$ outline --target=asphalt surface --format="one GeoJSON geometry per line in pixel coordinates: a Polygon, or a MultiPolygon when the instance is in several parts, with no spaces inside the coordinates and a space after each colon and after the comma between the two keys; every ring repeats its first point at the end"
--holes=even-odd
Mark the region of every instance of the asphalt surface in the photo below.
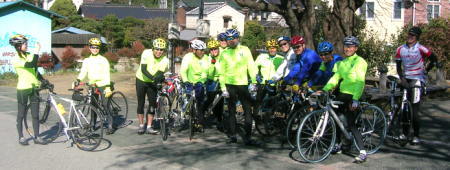
{"type": "Polygon", "coordinates": [[[162,142],[160,135],[140,135],[136,133],[138,126],[135,113],[136,101],[129,100],[130,111],[129,118],[135,122],[129,126],[118,130],[115,134],[106,136],[100,147],[95,152],[87,152],[79,150],[76,146],[71,146],[71,141],[65,141],[65,137],[61,136],[53,143],[46,145],[37,145],[30,142],[30,146],[22,146],[18,144],[16,125],[17,104],[15,87],[0,87],[0,137],[0,169],[217,169],[350,169],[450,169],[450,99],[435,99],[426,101],[423,105],[423,111],[421,115],[422,128],[421,133],[423,141],[422,145],[401,147],[388,139],[378,153],[369,156],[367,162],[360,164],[352,163],[354,155],[344,154],[332,155],[322,162],[316,164],[304,163],[299,157],[297,152],[289,150],[286,146],[282,146],[277,138],[262,139],[257,136],[256,138],[266,142],[265,147],[246,147],[239,138],[238,144],[225,144],[226,136],[214,129],[207,129],[205,133],[198,135],[190,142],[186,132],[173,133],[166,142],[162,142]]]}

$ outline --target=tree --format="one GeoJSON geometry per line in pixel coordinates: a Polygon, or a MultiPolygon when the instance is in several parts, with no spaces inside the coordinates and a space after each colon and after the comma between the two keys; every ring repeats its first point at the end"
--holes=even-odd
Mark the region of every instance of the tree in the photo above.
{"type": "Polygon", "coordinates": [[[102,31],[101,33],[111,42],[114,47],[122,47],[123,45],[124,32],[124,28],[122,24],[116,16],[111,14],[104,17],[101,22],[102,24],[102,31]]]}
{"type": "Polygon", "coordinates": [[[75,6],[72,1],[73,0],[56,0],[50,9],[50,11],[52,11],[63,16],[69,17],[70,16],[77,15],[77,11],[75,6]]]}
{"type": "Polygon", "coordinates": [[[310,0],[280,0],[278,4],[270,3],[266,1],[240,0],[233,0],[242,7],[247,7],[253,10],[275,12],[283,16],[288,26],[290,27],[291,35],[301,35],[305,37],[308,48],[312,48],[319,42],[314,42],[313,34],[318,31],[316,27],[318,14],[317,15],[318,9],[325,11],[325,12],[319,16],[326,18],[323,24],[323,31],[325,39],[333,43],[338,52],[342,52],[343,46],[341,42],[344,37],[350,35],[356,35],[355,29],[354,27],[357,21],[355,12],[364,2],[364,0],[354,0],[350,1],[334,0],[332,2],[333,6],[329,7],[327,3],[317,0],[312,1],[310,0]]]}
{"type": "Polygon", "coordinates": [[[166,19],[160,18],[154,18],[156,19],[147,20],[143,21],[145,22],[143,27],[136,30],[135,35],[136,33],[137,39],[141,40],[143,44],[147,47],[151,47],[151,43],[153,39],[159,38],[163,38],[167,37],[168,23],[170,22],[166,19]]]}
{"type": "MultiPolygon", "coordinates": [[[[264,47],[264,42],[265,38],[264,27],[261,25],[256,21],[247,21],[245,24],[245,29],[244,35],[241,40],[242,44],[247,46],[252,50],[260,49],[264,47]]],[[[252,51],[252,53],[256,54],[255,51],[252,51]]]]}
{"type": "Polygon", "coordinates": [[[77,61],[79,57],[75,51],[74,52],[73,47],[69,46],[66,46],[64,50],[62,57],[61,55],[61,59],[62,67],[65,69],[74,68],[76,66],[77,62],[77,61]]]}

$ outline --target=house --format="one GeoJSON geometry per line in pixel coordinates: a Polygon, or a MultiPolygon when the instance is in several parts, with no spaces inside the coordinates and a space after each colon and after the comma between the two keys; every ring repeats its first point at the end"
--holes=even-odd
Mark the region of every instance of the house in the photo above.
{"type": "Polygon", "coordinates": [[[12,35],[19,34],[25,35],[29,40],[28,45],[29,51],[33,51],[36,47],[38,41],[41,45],[40,53],[51,53],[51,25],[53,17],[63,17],[58,14],[42,9],[24,1],[12,1],[10,2],[6,2],[0,3],[0,23],[1,27],[0,32],[0,74],[7,72],[14,72],[13,66],[10,64],[11,57],[15,56],[16,52],[14,48],[9,43],[9,39],[12,35]]]}
{"type": "Polygon", "coordinates": [[[450,17],[450,5],[449,1],[439,0],[366,0],[366,1],[358,11],[358,12],[366,21],[366,30],[371,30],[382,40],[387,40],[388,42],[392,40],[392,35],[396,35],[399,33],[403,26],[410,24],[416,25],[420,23],[426,23],[433,18],[442,17],[446,18],[450,17]]]}
{"type": "Polygon", "coordinates": [[[405,14],[404,24],[408,24],[413,23],[411,24],[416,25],[420,23],[428,23],[429,20],[439,17],[448,18],[450,17],[450,1],[446,0],[405,0],[405,5],[404,16],[405,14]]]}
{"type": "Polygon", "coordinates": [[[164,9],[148,8],[141,6],[118,5],[108,4],[84,4],[80,6],[79,12],[82,17],[86,17],[96,19],[101,19],[106,16],[112,14],[116,15],[120,19],[127,17],[133,17],[139,19],[148,19],[161,18],[170,19],[170,9],[164,9]]]}
{"type": "MultiPolygon", "coordinates": [[[[209,23],[209,27],[207,32],[209,32],[209,36],[216,37],[220,33],[225,31],[231,28],[236,28],[242,34],[244,33],[245,15],[231,6],[224,2],[213,2],[209,3],[204,3],[203,19],[209,23]]],[[[191,10],[186,13],[186,29],[197,29],[197,23],[199,19],[199,7],[198,7],[191,10]]]]}
{"type": "Polygon", "coordinates": [[[89,38],[90,39],[95,37],[101,39],[102,43],[107,44],[106,38],[88,31],[83,30],[73,27],[68,27],[60,29],[53,31],[52,32],[52,54],[58,58],[58,60],[61,60],[61,57],[64,51],[66,46],[71,46],[76,53],[80,54],[84,47],[88,45],[89,38]]]}

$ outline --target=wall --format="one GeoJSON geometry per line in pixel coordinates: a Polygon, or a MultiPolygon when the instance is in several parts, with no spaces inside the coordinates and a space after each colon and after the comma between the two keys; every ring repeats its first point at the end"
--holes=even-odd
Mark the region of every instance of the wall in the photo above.
{"type": "Polygon", "coordinates": [[[389,41],[393,40],[391,35],[395,34],[396,36],[400,31],[403,26],[404,22],[404,8],[402,8],[402,14],[401,19],[394,19],[394,4],[395,0],[366,0],[366,2],[374,2],[374,18],[372,19],[366,19],[366,30],[368,31],[373,30],[374,32],[380,40],[385,40],[389,41]]]}
{"type": "Polygon", "coordinates": [[[50,53],[51,51],[51,20],[46,16],[40,14],[42,13],[36,11],[30,7],[26,7],[22,6],[20,7],[16,6],[16,7],[0,11],[0,24],[2,28],[0,30],[0,75],[4,72],[14,72],[14,69],[11,64],[10,60],[16,53],[15,49],[9,44],[9,38],[13,35],[18,34],[22,34],[29,38],[28,47],[30,52],[34,51],[36,42],[38,42],[41,44],[41,48],[40,52],[42,55],[43,52],[50,53]]]}
{"type": "Polygon", "coordinates": [[[438,2],[431,2],[427,0],[419,0],[419,3],[415,3],[415,17],[411,17],[413,16],[413,7],[410,8],[405,10],[405,17],[404,24],[409,24],[413,22],[414,24],[423,23],[428,23],[427,16],[427,5],[435,4],[439,4],[440,6],[440,16],[445,18],[449,18],[450,16],[450,1],[448,0],[441,0],[438,2]]]}

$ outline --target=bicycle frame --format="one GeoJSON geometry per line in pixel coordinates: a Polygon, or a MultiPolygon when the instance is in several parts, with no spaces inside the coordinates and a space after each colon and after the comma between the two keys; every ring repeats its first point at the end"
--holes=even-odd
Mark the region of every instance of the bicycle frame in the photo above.
{"type": "Polygon", "coordinates": [[[330,95],[326,95],[327,99],[327,102],[325,108],[324,106],[325,111],[325,114],[321,116],[318,126],[319,128],[316,129],[314,134],[313,135],[314,139],[315,138],[323,137],[322,136],[326,128],[327,123],[330,113],[340,129],[344,134],[347,139],[351,140],[352,136],[350,134],[345,128],[342,122],[341,121],[338,117],[336,113],[333,109],[334,108],[338,108],[338,107],[339,104],[343,104],[343,102],[338,101],[334,101],[328,96],[330,95]]]}

